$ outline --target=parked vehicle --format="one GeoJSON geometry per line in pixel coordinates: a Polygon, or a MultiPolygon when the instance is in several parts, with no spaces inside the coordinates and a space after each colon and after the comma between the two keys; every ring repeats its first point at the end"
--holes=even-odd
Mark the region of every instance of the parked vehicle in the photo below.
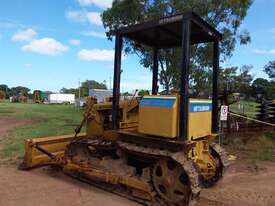
{"type": "Polygon", "coordinates": [[[58,93],[54,94],[49,94],[48,96],[48,100],[50,104],[74,104],[75,102],[75,95],[73,94],[65,94],[58,93]]]}

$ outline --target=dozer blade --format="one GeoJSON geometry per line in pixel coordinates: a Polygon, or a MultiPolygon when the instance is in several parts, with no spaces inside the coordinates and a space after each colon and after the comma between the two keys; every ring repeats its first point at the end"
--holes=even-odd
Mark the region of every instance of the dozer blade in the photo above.
{"type": "MultiPolygon", "coordinates": [[[[36,167],[50,165],[61,165],[63,160],[64,153],[67,145],[72,141],[75,135],[71,133],[71,135],[56,136],[46,137],[41,138],[27,139],[25,142],[25,153],[23,161],[19,166],[19,169],[25,170],[30,169],[36,167]]],[[[77,138],[81,138],[86,136],[86,134],[82,133],[83,134],[79,134],[77,138]]]]}

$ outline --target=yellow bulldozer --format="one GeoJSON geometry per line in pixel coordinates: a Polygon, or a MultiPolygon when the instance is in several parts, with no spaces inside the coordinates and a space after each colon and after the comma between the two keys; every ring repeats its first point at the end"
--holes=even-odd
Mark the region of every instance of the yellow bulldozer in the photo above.
{"type": "Polygon", "coordinates": [[[31,139],[25,141],[25,157],[19,168],[24,169],[29,169],[41,166],[51,165],[61,167],[64,172],[76,178],[94,184],[107,190],[127,197],[147,205],[175,205],[185,206],[191,204],[199,195],[201,188],[211,186],[221,178],[224,170],[228,163],[226,152],[214,141],[218,135],[218,89],[219,45],[222,35],[215,29],[192,11],[126,27],[122,27],[116,30],[113,93],[113,97],[107,102],[98,104],[96,98],[88,97],[87,106],[82,123],[76,130],[75,135],[60,136],[31,139]],[[152,95],[147,95],[140,98],[133,97],[127,100],[121,100],[120,93],[121,59],[124,38],[136,43],[145,45],[152,48],[153,63],[152,76],[152,95]],[[190,46],[198,43],[213,43],[213,93],[211,99],[203,99],[189,98],[188,89],[189,78],[190,46]],[[181,78],[180,92],[168,95],[159,95],[158,90],[158,50],[180,46],[182,50],[181,78]],[[82,125],[86,125],[86,133],[80,133],[82,125]]]}

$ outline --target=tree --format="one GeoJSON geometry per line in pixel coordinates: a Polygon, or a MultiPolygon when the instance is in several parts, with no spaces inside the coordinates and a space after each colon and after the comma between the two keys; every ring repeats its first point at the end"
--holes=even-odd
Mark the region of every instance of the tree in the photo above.
{"type": "Polygon", "coordinates": [[[7,85],[3,84],[1,84],[0,87],[0,91],[6,92],[5,93],[7,98],[8,96],[9,98],[10,91],[9,87],[7,85]]]}
{"type": "Polygon", "coordinates": [[[268,89],[268,95],[267,93],[268,99],[273,100],[275,100],[275,91],[274,93],[275,89],[275,81],[270,81],[270,83],[268,89]]]}
{"type": "Polygon", "coordinates": [[[147,90],[142,90],[144,89],[141,90],[137,93],[139,94],[137,95],[142,97],[146,95],[149,95],[149,91],[147,90]]]}
{"type": "Polygon", "coordinates": [[[253,77],[250,73],[252,66],[250,65],[245,65],[240,68],[240,72],[238,76],[237,76],[235,80],[236,82],[236,89],[239,93],[243,94],[246,98],[249,98],[251,91],[251,83],[253,79],[253,77]]]}
{"type": "MultiPolygon", "coordinates": [[[[79,89],[77,88],[72,88],[66,89],[68,88],[62,88],[60,91],[60,93],[69,94],[75,94],[75,96],[78,96],[79,94],[79,89]]],[[[83,95],[84,94],[80,95],[83,96],[83,95]]]]}
{"type": "MultiPolygon", "coordinates": [[[[223,60],[231,56],[237,42],[241,44],[248,44],[251,40],[248,31],[244,31],[238,32],[238,29],[246,15],[248,10],[252,3],[252,0],[240,0],[232,1],[224,0],[216,1],[194,0],[182,1],[184,0],[123,0],[114,0],[111,8],[104,11],[102,15],[103,24],[107,31],[106,34],[110,41],[114,35],[114,30],[121,26],[126,26],[149,20],[156,19],[160,17],[166,16],[190,10],[195,12],[220,31],[223,35],[223,39],[221,43],[221,56],[223,60]]],[[[164,51],[162,49],[159,53],[160,68],[161,67],[159,75],[160,79],[160,83],[164,86],[167,91],[171,88],[177,89],[179,86],[179,79],[180,57],[181,52],[180,49],[169,49],[164,51]]],[[[191,47],[191,81],[195,90],[204,88],[205,84],[199,85],[201,81],[209,81],[209,76],[204,73],[202,77],[194,73],[201,73],[204,69],[208,74],[212,60],[211,51],[212,49],[211,44],[202,44],[191,47]]],[[[134,43],[128,40],[126,40],[124,49],[125,53],[135,53],[140,57],[140,61],[144,67],[152,69],[152,55],[149,48],[134,43]]]]}
{"type": "Polygon", "coordinates": [[[89,95],[88,94],[86,90],[84,90],[81,86],[79,90],[79,88],[62,88],[60,91],[60,93],[69,94],[74,94],[78,99],[79,95],[79,91],[80,93],[80,97],[84,97],[89,95]]]}
{"type": "Polygon", "coordinates": [[[106,84],[97,82],[98,81],[92,80],[87,80],[81,83],[81,89],[84,94],[84,96],[88,96],[89,93],[89,89],[107,89],[107,88],[106,84]]]}
{"type": "Polygon", "coordinates": [[[239,67],[230,67],[226,68],[222,68],[220,72],[219,79],[219,89],[220,89],[219,93],[221,93],[225,90],[229,92],[229,93],[233,93],[236,92],[236,79],[238,68],[239,67]]]}
{"type": "Polygon", "coordinates": [[[2,100],[6,98],[6,93],[4,91],[0,90],[0,100],[2,100]]]}
{"type": "Polygon", "coordinates": [[[212,86],[210,83],[212,80],[212,70],[208,69],[199,68],[195,68],[195,72],[191,72],[190,77],[191,82],[189,86],[191,90],[191,92],[190,92],[192,97],[197,97],[206,98],[212,95],[212,86]]]}
{"type": "Polygon", "coordinates": [[[26,87],[20,86],[15,87],[11,88],[11,95],[19,95],[19,94],[27,96],[29,91],[30,91],[30,89],[26,87]]]}
{"type": "MultiPolygon", "coordinates": [[[[80,92],[80,96],[83,97],[88,96],[89,94],[89,89],[107,89],[106,82],[102,83],[100,83],[94,80],[87,80],[81,83],[80,92]]],[[[75,94],[77,97],[79,94],[79,88],[63,88],[59,91],[62,93],[66,93],[75,94]]]]}
{"type": "Polygon", "coordinates": [[[268,92],[270,86],[271,86],[269,81],[263,78],[258,78],[254,80],[252,84],[252,96],[256,98],[257,100],[268,99],[269,97],[268,98],[269,94],[269,90],[268,92]]]}
{"type": "Polygon", "coordinates": [[[269,77],[269,78],[274,80],[275,82],[275,61],[269,61],[267,65],[264,66],[264,71],[269,77]]]}
{"type": "Polygon", "coordinates": [[[83,88],[96,89],[107,89],[106,84],[104,83],[100,83],[94,80],[87,80],[83,82],[82,81],[81,85],[83,88]]]}
{"type": "Polygon", "coordinates": [[[230,102],[233,103],[229,100],[233,93],[241,93],[243,97],[249,98],[251,94],[251,83],[253,79],[252,75],[250,73],[252,66],[245,65],[240,68],[236,67],[222,68],[221,69],[219,77],[219,93],[221,94],[222,98],[222,99],[226,104],[230,104],[230,102]]]}
{"type": "Polygon", "coordinates": [[[232,94],[235,92],[237,92],[236,81],[238,67],[231,67],[227,68],[222,68],[220,69],[219,82],[219,92],[221,100],[221,102],[227,105],[230,105],[232,102],[233,104],[235,100],[232,99],[232,94]]]}

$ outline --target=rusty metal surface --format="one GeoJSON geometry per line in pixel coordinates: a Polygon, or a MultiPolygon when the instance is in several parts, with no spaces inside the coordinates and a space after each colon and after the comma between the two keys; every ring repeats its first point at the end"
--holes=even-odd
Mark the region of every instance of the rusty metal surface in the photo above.
{"type": "Polygon", "coordinates": [[[183,168],[176,161],[168,159],[162,159],[158,161],[157,161],[154,166],[152,170],[152,183],[154,187],[154,188],[160,196],[168,202],[177,204],[178,203],[187,204],[189,201],[190,194],[191,190],[189,185],[190,185],[188,176],[187,175],[183,168]]]}
{"type": "Polygon", "coordinates": [[[130,188],[127,194],[133,196],[129,199],[141,198],[143,205],[145,201],[144,198],[148,200],[146,204],[151,205],[180,205],[185,206],[192,202],[196,201],[200,191],[200,183],[199,172],[192,160],[188,159],[185,153],[181,152],[176,153],[168,150],[146,147],[120,141],[113,142],[100,139],[91,140],[87,139],[80,139],[72,142],[67,148],[65,154],[65,158],[67,159],[67,163],[64,167],[66,171],[70,170],[75,172],[83,178],[83,175],[91,181],[96,177],[101,181],[102,181],[116,185],[120,188],[122,184],[129,188],[130,188]],[[172,203],[162,198],[154,188],[152,181],[152,171],[154,164],[151,165],[143,169],[142,176],[137,176],[134,167],[130,166],[125,162],[124,155],[130,156],[133,154],[140,154],[144,159],[149,158],[155,158],[155,161],[165,159],[169,159],[176,162],[178,164],[182,171],[185,171],[189,178],[190,184],[189,188],[190,188],[192,195],[180,203],[172,203]],[[110,153],[114,152],[119,153],[120,159],[116,160],[112,159],[107,156],[104,156],[104,152],[110,153]],[[149,186],[150,189],[146,188],[149,186]]]}
{"type": "MultiPolygon", "coordinates": [[[[73,161],[74,165],[78,167],[76,173],[83,174],[88,171],[87,176],[100,175],[102,181],[117,184],[121,187],[120,183],[129,187],[127,188],[132,188],[127,194],[133,196],[136,196],[128,199],[136,199],[138,195],[143,205],[145,201],[141,198],[147,197],[148,205],[173,205],[158,194],[152,182],[152,170],[154,164],[147,168],[144,168],[142,172],[142,176],[137,178],[140,181],[136,181],[135,170],[132,166],[126,164],[121,154],[123,152],[127,155],[138,154],[144,159],[149,158],[154,159],[154,162],[164,159],[168,159],[176,161],[187,174],[190,181],[191,196],[190,197],[189,203],[196,202],[196,201],[201,189],[201,180],[200,171],[194,161],[188,158],[185,152],[177,152],[161,148],[153,148],[122,141],[110,141],[103,139],[90,139],[80,136],[77,138],[73,138],[73,135],[68,136],[60,136],[59,138],[53,137],[35,139],[27,144],[31,149],[29,151],[43,157],[43,161],[34,162],[33,155],[32,158],[31,164],[27,165],[29,167],[42,164],[51,164],[65,165],[64,168],[70,164],[70,161],[73,161]],[[48,151],[52,152],[50,145],[59,141],[63,138],[65,142],[72,140],[68,146],[64,143],[65,156],[58,158],[59,161],[51,159],[49,156],[43,154],[35,148],[36,143],[44,148],[51,149],[48,151]],[[115,160],[103,156],[106,154],[115,154],[120,153],[119,157],[123,159],[115,160]],[[149,185],[150,189],[145,189],[144,185],[149,185]],[[142,190],[147,190],[147,193],[142,193],[142,190]],[[80,156],[76,157],[76,153],[81,154],[80,156]],[[79,150],[75,149],[80,146],[79,150]]],[[[220,155],[223,165],[227,166],[228,164],[227,153],[218,144],[212,143],[212,148],[220,155]]],[[[179,204],[183,206],[187,204],[179,204]]],[[[66,169],[72,168],[71,166],[66,169]]],[[[55,155],[58,153],[52,153],[55,155]]]]}
{"type": "MultiPolygon", "coordinates": [[[[158,149],[148,148],[132,144],[119,141],[118,144],[120,148],[129,152],[135,152],[141,154],[145,156],[147,155],[154,156],[160,159],[165,158],[173,159],[174,160],[178,163],[180,164],[183,169],[187,174],[189,178],[192,194],[189,201],[189,205],[191,202],[195,202],[199,195],[201,189],[200,184],[201,186],[200,179],[199,171],[196,167],[195,164],[192,160],[188,159],[187,155],[183,152],[177,152],[177,153],[166,150],[162,150],[158,149]]],[[[164,206],[165,205],[174,205],[170,203],[165,201],[161,198],[159,196],[155,196],[155,198],[157,202],[162,202],[164,206]]]]}
{"type": "MultiPolygon", "coordinates": [[[[74,135],[72,133],[71,135],[53,136],[40,138],[28,139],[25,142],[25,153],[24,158],[22,162],[19,166],[18,168],[23,170],[30,169],[36,167],[48,165],[58,165],[62,166],[63,165],[63,161],[64,153],[66,146],[74,139],[74,135]]],[[[81,139],[86,137],[86,133],[80,133],[78,138],[81,139]]]]}
{"type": "Polygon", "coordinates": [[[119,132],[121,141],[139,145],[145,145],[148,147],[162,149],[172,151],[174,152],[181,151],[189,146],[186,144],[186,142],[176,141],[178,140],[173,140],[161,137],[157,137],[140,133],[136,131],[130,131],[120,130],[119,132]]]}
{"type": "Polygon", "coordinates": [[[210,146],[218,153],[224,167],[225,170],[232,162],[229,160],[228,155],[228,154],[223,147],[222,147],[218,144],[213,142],[210,146]]]}

